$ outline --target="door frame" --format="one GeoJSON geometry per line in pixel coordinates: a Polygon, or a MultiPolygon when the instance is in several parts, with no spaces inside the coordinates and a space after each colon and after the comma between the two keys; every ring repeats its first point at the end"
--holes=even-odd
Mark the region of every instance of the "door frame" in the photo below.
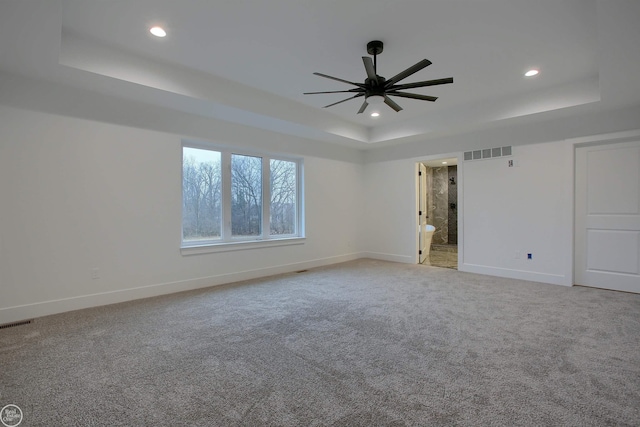
{"type": "MultiPolygon", "coordinates": [[[[454,152],[422,157],[415,159],[414,166],[414,190],[415,196],[413,217],[414,219],[414,230],[419,230],[420,222],[420,218],[418,214],[420,207],[419,192],[420,186],[418,173],[419,171],[419,164],[422,163],[454,158],[456,159],[457,167],[457,200],[458,250],[458,271],[463,264],[464,233],[463,220],[464,208],[463,204],[464,184],[463,161],[464,152],[454,152]]],[[[420,264],[419,248],[420,250],[419,231],[415,235],[414,264],[420,264]]]]}
{"type": "Polygon", "coordinates": [[[424,163],[420,162],[418,164],[418,198],[419,202],[418,211],[418,222],[419,248],[418,252],[419,258],[418,262],[421,264],[426,260],[427,252],[424,242],[426,238],[426,229],[428,214],[428,202],[427,189],[428,191],[426,172],[427,174],[427,167],[424,163]]]}

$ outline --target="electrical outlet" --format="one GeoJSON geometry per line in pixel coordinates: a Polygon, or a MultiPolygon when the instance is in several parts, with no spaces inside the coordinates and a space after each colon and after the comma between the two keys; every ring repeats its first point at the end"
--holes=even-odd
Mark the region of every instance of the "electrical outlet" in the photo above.
{"type": "Polygon", "coordinates": [[[93,268],[91,271],[91,277],[94,281],[95,280],[100,278],[100,273],[98,268],[93,268]]]}

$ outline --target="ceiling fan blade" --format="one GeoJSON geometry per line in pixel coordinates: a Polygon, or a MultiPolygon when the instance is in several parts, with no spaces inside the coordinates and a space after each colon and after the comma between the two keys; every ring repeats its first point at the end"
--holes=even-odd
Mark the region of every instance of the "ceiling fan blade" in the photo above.
{"type": "Polygon", "coordinates": [[[415,73],[432,64],[429,60],[423,59],[414,65],[403,71],[398,74],[385,82],[385,87],[389,87],[415,73]]]}
{"type": "Polygon", "coordinates": [[[384,102],[393,109],[397,112],[401,111],[403,109],[399,105],[392,100],[386,95],[384,95],[384,102]]]}
{"type": "Polygon", "coordinates": [[[387,91],[394,91],[415,88],[431,86],[446,84],[453,83],[453,78],[452,77],[448,78],[438,79],[433,80],[411,83],[398,85],[394,85],[388,88],[387,87],[387,91]]]}
{"type": "Polygon", "coordinates": [[[360,108],[357,113],[358,114],[359,114],[363,113],[366,109],[368,105],[367,101],[365,100],[360,108]]]}
{"type": "Polygon", "coordinates": [[[372,80],[377,84],[378,84],[378,80],[375,69],[374,64],[371,58],[369,57],[362,57],[365,68],[368,78],[372,80]]]}
{"type": "Polygon", "coordinates": [[[354,89],[339,91],[329,91],[313,92],[309,92],[303,93],[304,95],[313,94],[322,94],[341,93],[345,93],[362,92],[360,91],[364,92],[364,89],[357,88],[359,89],[354,89]]]}
{"type": "Polygon", "coordinates": [[[414,94],[410,93],[392,92],[387,92],[386,95],[392,96],[396,96],[415,99],[428,101],[435,102],[438,98],[439,97],[435,97],[426,95],[414,94]]]}
{"type": "Polygon", "coordinates": [[[338,81],[356,86],[357,86],[363,89],[367,87],[363,84],[352,82],[342,79],[334,77],[320,73],[315,72],[312,74],[316,75],[330,79],[338,81]]]}
{"type": "Polygon", "coordinates": [[[325,106],[322,108],[327,108],[341,103],[359,97],[364,96],[364,93],[359,93],[354,96],[337,102],[325,106]]]}

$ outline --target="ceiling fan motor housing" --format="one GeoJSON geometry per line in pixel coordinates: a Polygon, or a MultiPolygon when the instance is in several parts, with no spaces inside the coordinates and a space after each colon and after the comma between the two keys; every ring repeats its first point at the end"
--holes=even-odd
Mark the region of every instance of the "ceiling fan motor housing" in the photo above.
{"type": "Polygon", "coordinates": [[[367,98],[372,95],[384,96],[385,91],[385,87],[384,87],[386,79],[383,77],[378,75],[377,77],[378,81],[377,82],[372,79],[368,78],[365,81],[365,85],[367,85],[367,89],[365,93],[365,97],[367,98]]]}

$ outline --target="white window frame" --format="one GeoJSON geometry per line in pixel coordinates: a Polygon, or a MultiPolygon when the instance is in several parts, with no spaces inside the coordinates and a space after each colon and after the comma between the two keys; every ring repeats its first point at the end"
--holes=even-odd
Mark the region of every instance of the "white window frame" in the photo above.
{"type": "Polygon", "coordinates": [[[305,243],[304,218],[304,199],[303,162],[302,158],[245,149],[196,141],[183,140],[180,145],[181,179],[180,249],[182,255],[222,252],[299,244],[305,243]],[[184,241],[182,228],[184,212],[182,210],[184,181],[183,166],[184,147],[215,151],[221,153],[222,192],[222,213],[221,236],[215,239],[192,241],[184,241]],[[260,157],[262,161],[262,224],[260,236],[233,236],[231,226],[231,159],[233,154],[256,157],[260,157]],[[271,201],[270,168],[270,163],[272,159],[292,162],[296,163],[296,234],[270,235],[270,205],[271,201]]]}

